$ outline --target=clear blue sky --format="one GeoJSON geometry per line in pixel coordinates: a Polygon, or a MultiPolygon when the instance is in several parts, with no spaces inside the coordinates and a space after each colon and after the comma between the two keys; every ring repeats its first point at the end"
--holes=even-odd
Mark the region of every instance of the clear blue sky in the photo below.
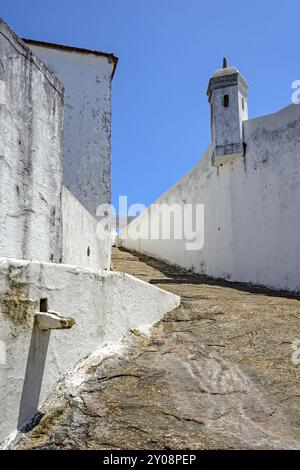
{"type": "Polygon", "coordinates": [[[112,129],[113,157],[113,197],[115,202],[119,195],[128,195],[130,203],[143,203],[148,205],[193,167],[210,141],[209,114],[206,93],[207,83],[211,73],[221,65],[222,56],[227,56],[230,65],[236,65],[250,83],[249,107],[250,117],[271,113],[291,103],[291,82],[300,78],[300,28],[300,2],[292,0],[211,1],[191,0],[12,0],[1,0],[0,14],[19,35],[34,39],[112,52],[120,58],[113,84],[113,125],[112,129]]]}

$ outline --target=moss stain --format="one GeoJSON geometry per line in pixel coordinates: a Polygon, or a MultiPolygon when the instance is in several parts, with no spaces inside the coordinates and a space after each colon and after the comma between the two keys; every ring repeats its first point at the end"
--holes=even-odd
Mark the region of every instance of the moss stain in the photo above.
{"type": "MultiPolygon", "coordinates": [[[[37,308],[37,302],[29,298],[29,287],[28,283],[20,281],[12,277],[12,272],[9,272],[9,288],[7,292],[0,295],[0,306],[2,314],[9,320],[11,326],[19,328],[22,327],[32,327],[32,320],[37,308]]],[[[21,271],[17,273],[21,278],[21,271]]]]}

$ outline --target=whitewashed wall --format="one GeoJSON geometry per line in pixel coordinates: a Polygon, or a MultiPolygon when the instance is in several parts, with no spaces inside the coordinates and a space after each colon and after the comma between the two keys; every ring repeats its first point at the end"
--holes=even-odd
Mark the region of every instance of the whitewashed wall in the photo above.
{"type": "Polygon", "coordinates": [[[179,305],[180,300],[177,296],[123,273],[111,272],[102,273],[61,264],[0,259],[0,341],[2,352],[0,359],[0,442],[16,429],[20,429],[34,414],[60,378],[81,359],[106,342],[117,342],[129,329],[150,326],[166,313],[179,305]],[[40,298],[48,298],[48,309],[75,319],[76,323],[70,330],[41,331],[34,324],[34,315],[39,310],[40,298]]]}
{"type": "MultiPolygon", "coordinates": [[[[195,168],[159,199],[156,203],[197,203],[204,204],[205,217],[203,249],[196,251],[187,251],[185,247],[186,240],[150,240],[140,237],[136,240],[126,238],[128,229],[122,232],[118,242],[123,246],[167,261],[212,277],[262,285],[274,288],[300,292],[300,105],[291,105],[277,113],[244,122],[244,140],[247,145],[245,160],[236,161],[216,168],[211,165],[211,151],[210,147],[195,168]]],[[[138,230],[143,230],[148,214],[144,213],[130,224],[128,228],[136,226],[138,230]]]]}
{"type": "Polygon", "coordinates": [[[34,53],[48,66],[65,86],[64,152],[63,172],[64,184],[90,213],[94,215],[99,204],[111,202],[111,81],[114,64],[109,57],[91,54],[86,54],[29,44],[34,53]]]}
{"type": "Polygon", "coordinates": [[[63,140],[62,136],[63,126],[63,87],[54,75],[33,55],[31,51],[9,28],[0,18],[0,256],[59,262],[62,253],[61,238],[61,203],[63,140]]]}
{"type": "Polygon", "coordinates": [[[111,248],[112,244],[111,237],[111,233],[109,225],[102,225],[107,229],[100,233],[106,237],[99,239],[97,232],[97,219],[89,213],[67,189],[63,187],[62,195],[63,247],[62,262],[65,264],[70,264],[78,266],[91,268],[95,270],[109,270],[111,261],[111,248]]]}

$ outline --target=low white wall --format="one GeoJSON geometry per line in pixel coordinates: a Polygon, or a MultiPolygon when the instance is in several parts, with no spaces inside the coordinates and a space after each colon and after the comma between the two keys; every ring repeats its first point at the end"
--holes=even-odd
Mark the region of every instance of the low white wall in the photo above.
{"type": "Polygon", "coordinates": [[[97,233],[97,221],[64,186],[63,188],[62,197],[63,242],[63,250],[62,263],[91,268],[95,270],[102,269],[110,270],[111,254],[111,233],[109,223],[104,231],[100,233],[106,237],[99,240],[97,233]]]}
{"type": "Polygon", "coordinates": [[[0,341],[2,352],[0,359],[0,442],[4,440],[9,433],[20,427],[32,417],[60,377],[68,371],[76,362],[90,353],[106,341],[118,341],[129,329],[150,325],[157,321],[167,312],[178,306],[180,301],[179,297],[123,273],[111,272],[102,273],[86,269],[80,269],[73,266],[4,259],[0,259],[0,341]],[[40,298],[48,298],[48,309],[75,319],[76,323],[70,330],[52,330],[51,333],[38,330],[34,325],[34,315],[39,309],[40,298]]]}
{"type": "Polygon", "coordinates": [[[149,209],[131,223],[119,236],[118,243],[127,248],[153,256],[209,276],[235,281],[264,285],[273,288],[300,291],[300,136],[300,105],[292,105],[276,113],[244,122],[244,140],[247,146],[245,158],[216,168],[211,165],[211,151],[210,147],[195,168],[160,198],[156,203],[204,204],[204,245],[201,250],[193,251],[186,250],[186,239],[174,240],[150,239],[137,233],[143,232],[149,217],[149,209]],[[135,232],[138,239],[128,238],[128,230],[135,232]]]}

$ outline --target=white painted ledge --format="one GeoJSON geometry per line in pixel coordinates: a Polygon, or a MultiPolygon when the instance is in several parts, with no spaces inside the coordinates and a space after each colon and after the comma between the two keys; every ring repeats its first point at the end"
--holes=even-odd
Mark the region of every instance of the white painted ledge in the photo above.
{"type": "MultiPolygon", "coordinates": [[[[161,319],[163,315],[180,304],[180,298],[174,295],[124,273],[95,271],[69,265],[0,258],[0,337],[2,361],[0,363],[0,442],[16,429],[20,429],[32,417],[59,379],[79,361],[104,344],[118,341],[131,329],[145,328],[161,319]],[[40,329],[34,323],[41,299],[47,299],[49,313],[58,312],[63,316],[67,315],[76,322],[71,329],[40,329]]],[[[52,327],[54,319],[58,327],[57,319],[51,318],[52,327]]]]}

